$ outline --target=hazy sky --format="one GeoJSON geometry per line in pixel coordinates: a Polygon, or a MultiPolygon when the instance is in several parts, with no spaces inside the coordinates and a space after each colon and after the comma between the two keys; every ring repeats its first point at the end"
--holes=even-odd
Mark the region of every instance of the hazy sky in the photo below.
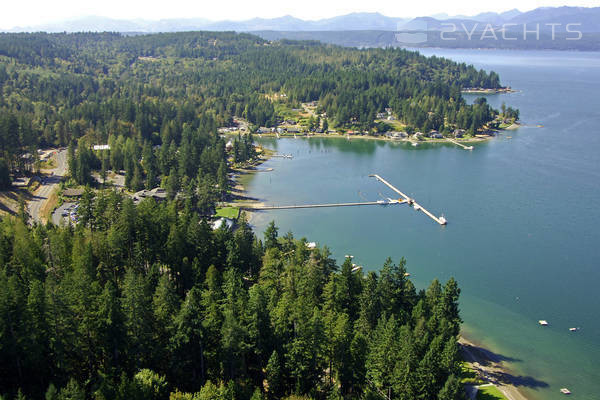
{"type": "MultiPolygon", "coordinates": [[[[450,1],[434,0],[419,1],[409,0],[390,0],[386,1],[370,0],[294,0],[290,1],[266,0],[199,0],[195,1],[183,0],[31,0],[14,1],[8,0],[3,2],[0,14],[0,29],[7,29],[17,26],[28,26],[92,15],[110,17],[120,19],[135,19],[191,18],[195,17],[213,20],[241,20],[256,17],[270,18],[288,15],[310,20],[330,17],[353,12],[379,12],[387,16],[400,17],[413,17],[440,13],[472,15],[485,11],[504,11],[515,8],[525,11],[533,9],[542,5],[538,0],[505,0],[501,1],[457,0],[450,1]]],[[[543,6],[559,6],[564,5],[593,7],[600,5],[600,0],[545,0],[543,6]]]]}

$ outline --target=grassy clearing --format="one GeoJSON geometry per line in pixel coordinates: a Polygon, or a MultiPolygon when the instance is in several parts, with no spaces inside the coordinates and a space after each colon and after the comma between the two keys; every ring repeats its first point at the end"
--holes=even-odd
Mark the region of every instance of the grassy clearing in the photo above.
{"type": "Polygon", "coordinates": [[[476,397],[477,400],[507,400],[505,396],[500,391],[496,386],[485,386],[479,388],[476,397]]]}
{"type": "Polygon", "coordinates": [[[215,216],[218,217],[222,217],[232,219],[237,219],[239,215],[239,208],[235,207],[225,207],[221,208],[217,208],[215,216]]]}
{"type": "Polygon", "coordinates": [[[279,102],[275,103],[274,104],[274,108],[276,113],[280,116],[285,119],[293,119],[298,120],[300,117],[300,113],[299,111],[295,111],[286,104],[279,102]]]}
{"type": "Polygon", "coordinates": [[[31,179],[28,187],[28,191],[32,193],[33,193],[41,186],[41,182],[38,180],[31,179]]]}
{"type": "Polygon", "coordinates": [[[42,170],[47,170],[56,168],[56,161],[54,158],[50,158],[50,159],[44,161],[40,161],[39,164],[39,169],[42,170]]]}
{"type": "Polygon", "coordinates": [[[374,122],[378,123],[382,122],[389,125],[393,127],[394,130],[399,131],[405,131],[407,127],[406,125],[401,122],[397,120],[378,119],[374,122]]]}
{"type": "Polygon", "coordinates": [[[471,367],[467,363],[463,362],[461,366],[461,382],[466,385],[479,385],[485,383],[471,367]]]}

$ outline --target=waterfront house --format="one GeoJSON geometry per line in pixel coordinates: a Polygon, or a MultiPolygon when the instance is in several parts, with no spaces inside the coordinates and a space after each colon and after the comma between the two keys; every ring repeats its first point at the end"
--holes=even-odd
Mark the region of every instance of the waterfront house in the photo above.
{"type": "Polygon", "coordinates": [[[464,137],[465,133],[465,130],[463,129],[455,129],[453,133],[454,137],[456,138],[460,138],[464,137]]]}
{"type": "Polygon", "coordinates": [[[142,190],[135,193],[132,197],[134,204],[137,204],[146,198],[152,198],[157,202],[166,200],[167,196],[166,189],[158,187],[151,190],[142,190]]]}
{"type": "Polygon", "coordinates": [[[405,132],[387,132],[385,135],[390,138],[396,140],[398,140],[403,139],[408,137],[408,134],[405,132]]]}
{"type": "Polygon", "coordinates": [[[212,223],[212,228],[213,230],[217,230],[224,226],[229,229],[233,229],[232,228],[234,224],[234,221],[230,219],[222,217],[223,218],[218,219],[212,223]]]}
{"type": "Polygon", "coordinates": [[[436,139],[440,139],[443,138],[443,135],[437,131],[436,130],[433,130],[429,133],[429,137],[436,139]]]}

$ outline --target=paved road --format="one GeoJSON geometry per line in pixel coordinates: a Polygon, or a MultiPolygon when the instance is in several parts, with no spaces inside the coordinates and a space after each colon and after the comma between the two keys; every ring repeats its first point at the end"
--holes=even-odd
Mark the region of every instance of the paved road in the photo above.
{"type": "Polygon", "coordinates": [[[28,202],[27,207],[30,215],[34,221],[40,221],[40,211],[50,195],[58,186],[61,180],[65,177],[67,170],[67,150],[58,150],[56,157],[56,166],[53,170],[53,175],[45,178],[42,182],[41,186],[37,189],[32,199],[28,202]]]}

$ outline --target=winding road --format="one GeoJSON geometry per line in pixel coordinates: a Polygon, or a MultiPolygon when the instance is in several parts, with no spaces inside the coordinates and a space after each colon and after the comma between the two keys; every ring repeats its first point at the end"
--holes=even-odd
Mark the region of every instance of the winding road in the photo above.
{"type": "Polygon", "coordinates": [[[32,217],[33,221],[41,222],[40,211],[50,195],[58,186],[61,181],[65,176],[67,172],[67,153],[66,149],[56,151],[56,167],[50,171],[54,172],[51,176],[44,178],[41,182],[41,186],[37,189],[32,198],[27,204],[27,208],[30,216],[32,217]]]}

